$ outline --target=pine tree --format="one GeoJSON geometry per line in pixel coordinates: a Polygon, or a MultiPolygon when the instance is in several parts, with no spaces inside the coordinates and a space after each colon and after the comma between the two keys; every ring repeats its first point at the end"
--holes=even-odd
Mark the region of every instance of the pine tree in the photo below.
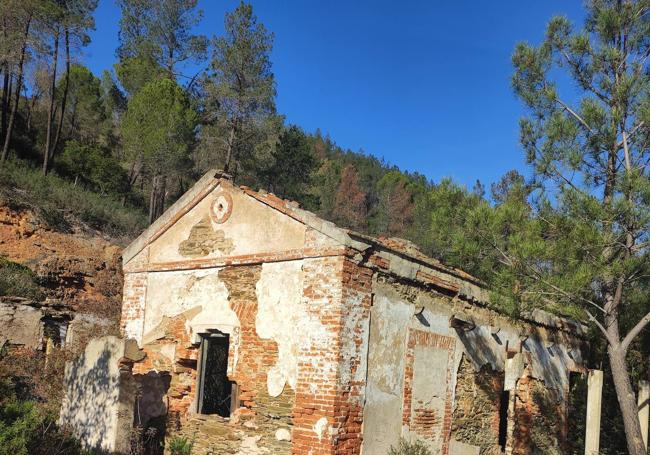
{"type": "Polygon", "coordinates": [[[205,104],[204,111],[206,124],[202,130],[202,145],[203,161],[209,166],[219,163],[225,171],[237,175],[245,174],[254,175],[262,163],[268,162],[280,132],[282,120],[276,113],[275,98],[276,93],[274,77],[271,71],[270,53],[272,49],[273,37],[257,19],[250,4],[241,2],[233,12],[225,14],[225,36],[213,39],[213,52],[210,72],[204,81],[205,104]]]}
{"type": "Polygon", "coordinates": [[[401,237],[405,236],[407,229],[413,223],[415,185],[410,182],[407,176],[398,171],[390,171],[380,179],[377,185],[377,190],[379,197],[377,213],[373,222],[375,226],[373,230],[378,233],[401,237]]]}
{"type": "Polygon", "coordinates": [[[533,185],[526,188],[515,182],[493,214],[478,220],[475,226],[494,245],[506,267],[500,279],[503,284],[508,283],[520,302],[587,317],[598,330],[605,344],[631,455],[645,455],[626,355],[632,342],[650,322],[650,296],[647,292],[650,273],[650,183],[648,172],[650,161],[650,76],[647,60],[650,49],[650,5],[648,1],[593,0],[588,3],[585,26],[577,31],[564,16],[550,20],[543,43],[536,47],[519,43],[513,55],[514,70],[513,88],[529,110],[529,115],[521,120],[521,140],[534,173],[533,185]],[[580,92],[578,99],[563,97],[563,85],[554,81],[557,71],[565,71],[580,92]]]}
{"type": "Polygon", "coordinates": [[[122,13],[119,32],[120,46],[117,51],[120,62],[117,66],[117,71],[125,87],[132,94],[156,76],[160,69],[164,70],[164,76],[170,79],[175,79],[182,75],[179,66],[188,61],[200,61],[204,58],[207,46],[206,36],[192,34],[191,29],[199,23],[203,15],[203,11],[197,8],[197,0],[120,0],[119,4],[122,13]]]}
{"type": "Polygon", "coordinates": [[[51,61],[51,74],[49,88],[49,102],[42,169],[44,174],[48,174],[52,159],[57,150],[61,136],[69,89],[69,82],[72,59],[71,52],[74,47],[81,47],[87,45],[90,41],[88,31],[94,28],[94,22],[93,13],[97,6],[97,0],[71,0],[63,2],[55,0],[48,0],[42,3],[40,22],[44,25],[45,34],[49,36],[52,42],[51,61]],[[61,46],[63,46],[65,69],[63,75],[63,88],[57,92],[57,86],[61,46]],[[56,118],[57,110],[59,114],[58,122],[56,118]],[[60,108],[57,106],[60,99],[60,108]]]}
{"type": "Polygon", "coordinates": [[[314,209],[314,202],[309,192],[311,177],[316,164],[307,136],[296,126],[290,126],[281,134],[277,145],[272,153],[273,165],[262,173],[263,182],[268,189],[282,197],[298,201],[314,209]]]}
{"type": "Polygon", "coordinates": [[[24,71],[31,42],[34,18],[38,10],[37,4],[32,0],[25,1],[3,1],[0,5],[2,12],[0,16],[0,25],[3,40],[3,44],[0,48],[0,67],[3,71],[5,84],[3,88],[0,136],[2,149],[0,156],[0,162],[5,161],[8,156],[24,82],[24,71]],[[8,84],[12,76],[15,80],[15,94],[12,102],[8,84]]]}
{"type": "Polygon", "coordinates": [[[189,156],[189,152],[194,138],[194,132],[197,122],[197,116],[185,91],[175,82],[168,79],[161,79],[149,83],[129,100],[122,127],[125,150],[131,162],[140,162],[144,175],[148,177],[150,186],[149,221],[153,222],[164,211],[167,184],[168,180],[176,173],[184,171],[189,156]]]}

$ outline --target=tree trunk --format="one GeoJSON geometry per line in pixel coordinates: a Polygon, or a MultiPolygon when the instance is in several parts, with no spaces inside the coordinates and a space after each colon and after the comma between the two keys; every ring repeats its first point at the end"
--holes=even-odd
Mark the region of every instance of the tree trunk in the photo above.
{"type": "MultiPolygon", "coordinates": [[[[6,129],[7,113],[8,111],[7,106],[7,102],[9,78],[9,65],[7,59],[1,62],[0,68],[0,72],[3,76],[3,88],[1,104],[0,121],[0,139],[4,137],[4,134],[6,129]]],[[[3,39],[6,43],[8,39],[7,32],[7,21],[6,17],[3,17],[3,22],[2,26],[3,34],[3,39]]]]}
{"type": "Polygon", "coordinates": [[[166,176],[162,175],[157,175],[152,181],[151,194],[150,192],[149,215],[149,224],[153,223],[164,211],[166,187],[166,176]]]}
{"type": "Polygon", "coordinates": [[[75,136],[76,122],[77,102],[75,102],[72,106],[70,122],[70,127],[69,131],[68,138],[73,139],[75,136]]]}
{"type": "Polygon", "coordinates": [[[48,111],[47,124],[46,137],[42,170],[45,175],[49,172],[49,166],[50,153],[52,138],[52,125],[54,118],[55,92],[56,88],[56,79],[58,58],[59,42],[59,31],[57,30],[54,41],[54,46],[53,69],[50,90],[50,101],[48,111]]]}
{"type": "Polygon", "coordinates": [[[647,453],[643,442],[640,422],[638,417],[637,400],[631,384],[625,358],[625,352],[619,347],[610,346],[608,348],[608,355],[614,383],[624,425],[629,454],[632,455],[646,455],[647,453]]]}
{"type": "Polygon", "coordinates": [[[5,61],[3,72],[4,72],[3,81],[2,105],[0,133],[0,137],[3,138],[5,137],[7,127],[8,111],[9,84],[10,76],[9,65],[5,61]]]}
{"type": "Polygon", "coordinates": [[[158,190],[158,199],[156,205],[156,210],[155,217],[156,219],[161,216],[164,211],[165,202],[166,196],[166,176],[160,176],[160,184],[158,190]]]}
{"type": "MultiPolygon", "coordinates": [[[[31,102],[29,103],[29,107],[27,112],[27,116],[26,123],[27,132],[31,132],[32,128],[32,122],[33,112],[35,108],[39,95],[37,93],[33,93],[31,98],[31,102]]],[[[27,100],[28,95],[26,90],[25,97],[27,100]]]]}
{"type": "Polygon", "coordinates": [[[69,31],[67,26],[64,31],[65,42],[66,62],[66,70],[65,77],[64,88],[61,105],[61,110],[58,124],[56,133],[51,152],[51,157],[53,156],[57,148],[59,141],[63,125],[65,115],[65,111],[69,88],[70,64],[71,64],[70,59],[69,31]]]}
{"type": "Polygon", "coordinates": [[[605,304],[604,329],[608,344],[608,357],[625,431],[629,455],[647,455],[642,438],[640,423],[638,418],[636,398],[631,384],[626,361],[626,349],[622,346],[619,324],[620,309],[624,288],[624,279],[609,280],[605,285],[604,300],[605,304]]]}
{"type": "Polygon", "coordinates": [[[154,214],[155,194],[156,182],[157,176],[152,179],[149,202],[149,208],[148,221],[151,225],[154,219],[154,214]]]}
{"type": "Polygon", "coordinates": [[[14,124],[18,109],[20,97],[20,93],[22,89],[23,73],[24,63],[29,33],[32,18],[31,14],[27,19],[25,27],[24,38],[22,46],[18,69],[16,88],[16,99],[11,111],[3,146],[2,153],[0,157],[0,161],[4,162],[7,158],[14,124]]]}
{"type": "Polygon", "coordinates": [[[174,80],[175,79],[173,71],[174,63],[173,52],[173,48],[171,45],[169,48],[169,52],[167,60],[167,66],[168,76],[170,80],[174,80]]]}
{"type": "Polygon", "coordinates": [[[233,160],[233,149],[234,145],[235,129],[234,124],[230,130],[228,139],[227,146],[226,160],[224,166],[223,172],[228,173],[230,169],[232,158],[233,160]]]}

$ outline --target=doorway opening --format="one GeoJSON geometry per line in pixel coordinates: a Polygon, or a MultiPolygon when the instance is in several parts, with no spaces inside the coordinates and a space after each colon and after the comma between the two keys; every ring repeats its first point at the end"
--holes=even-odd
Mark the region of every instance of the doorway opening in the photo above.
{"type": "Polygon", "coordinates": [[[510,392],[505,390],[501,392],[500,402],[499,417],[499,425],[498,442],[500,447],[502,451],[505,450],[507,441],[508,412],[510,400],[510,392]]]}
{"type": "Polygon", "coordinates": [[[233,397],[236,391],[236,385],[229,380],[227,375],[229,344],[229,335],[215,331],[201,336],[200,353],[200,362],[198,374],[198,393],[197,408],[199,414],[216,414],[223,417],[230,417],[231,410],[234,401],[233,397]]]}

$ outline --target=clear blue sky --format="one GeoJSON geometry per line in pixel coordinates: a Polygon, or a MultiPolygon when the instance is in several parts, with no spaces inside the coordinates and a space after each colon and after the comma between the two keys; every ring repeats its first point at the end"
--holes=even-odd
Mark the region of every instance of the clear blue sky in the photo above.
{"type": "MultiPolygon", "coordinates": [[[[509,169],[525,170],[523,154],[518,144],[518,119],[523,113],[522,106],[510,89],[511,54],[517,41],[537,43],[542,39],[547,21],[555,14],[564,14],[577,23],[582,21],[582,3],[576,0],[456,0],[452,1],[336,0],[253,0],[254,10],[260,21],[276,35],[272,58],[278,93],[277,106],[289,123],[294,123],[309,131],[320,129],[343,147],[381,157],[405,170],[418,171],[437,182],[446,175],[470,187],[478,179],[485,183],[495,181],[509,169]]],[[[82,59],[97,75],[115,63],[119,11],[113,0],[100,0],[96,16],[96,29],[82,59]]],[[[234,0],[199,0],[205,16],[197,31],[210,36],[222,33],[224,13],[235,8],[238,2],[234,0]]]]}

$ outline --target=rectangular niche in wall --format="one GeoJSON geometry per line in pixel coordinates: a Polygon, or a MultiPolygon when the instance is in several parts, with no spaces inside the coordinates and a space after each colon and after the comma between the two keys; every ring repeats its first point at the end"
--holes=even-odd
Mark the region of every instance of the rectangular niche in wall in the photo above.
{"type": "Polygon", "coordinates": [[[198,396],[197,405],[199,414],[216,414],[226,418],[230,416],[233,393],[236,393],[236,386],[228,379],[227,375],[229,344],[229,335],[216,331],[201,336],[200,355],[200,365],[198,373],[198,396]]]}

